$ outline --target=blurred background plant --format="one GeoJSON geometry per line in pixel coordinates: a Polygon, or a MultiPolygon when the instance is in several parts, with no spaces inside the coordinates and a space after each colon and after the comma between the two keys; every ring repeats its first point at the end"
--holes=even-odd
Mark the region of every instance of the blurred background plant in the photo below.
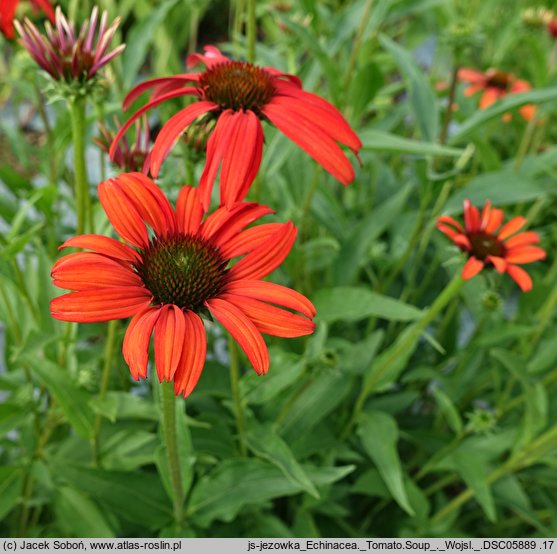
{"type": "MultiPolygon", "coordinates": [[[[555,110],[557,100],[556,45],[548,15],[553,6],[525,0],[385,0],[195,1],[100,0],[99,9],[122,19],[112,45],[126,44],[126,50],[105,68],[101,88],[88,102],[84,125],[86,172],[95,231],[106,235],[110,227],[96,199],[96,183],[120,172],[93,143],[104,127],[111,129],[114,116],[126,120],[120,103],[133,85],[147,78],[185,72],[184,57],[210,43],[239,59],[247,59],[246,22],[254,4],[257,27],[255,62],[301,76],[305,89],[321,94],[343,112],[364,143],[355,182],[345,189],[272,126],[265,126],[265,150],[257,188],[258,200],[274,208],[280,221],[291,219],[300,227],[299,240],[273,280],[303,292],[316,304],[318,331],[308,339],[269,339],[272,365],[267,377],[256,377],[241,358],[240,398],[245,420],[246,455],[241,449],[229,381],[227,342],[216,325],[209,328],[208,361],[195,392],[177,407],[185,516],[181,527],[174,524],[169,470],[160,438],[159,381],[133,382],[119,350],[126,324],[65,325],[50,318],[49,301],[56,294],[49,275],[59,245],[76,231],[75,167],[68,108],[49,94],[48,81],[19,43],[0,36],[0,311],[2,352],[0,378],[0,533],[4,536],[393,536],[554,536],[557,532],[557,406],[553,398],[557,380],[556,315],[557,302],[556,217],[557,170],[555,110]],[[528,266],[535,288],[524,295],[508,276],[486,271],[469,281],[421,328],[427,310],[461,269],[465,257],[434,228],[439,214],[460,215],[465,197],[480,208],[488,198],[508,216],[522,215],[541,236],[548,259],[528,266]],[[478,95],[466,96],[457,76],[462,67],[484,72],[493,67],[531,83],[531,91],[506,97],[480,111],[478,95]],[[526,122],[517,112],[528,104],[536,105],[536,115],[526,122]],[[399,347],[416,326],[420,331],[408,350],[399,347]]],[[[199,183],[205,139],[185,136],[167,159],[159,183],[173,201],[183,183],[199,183]]],[[[184,103],[178,98],[148,115],[151,138],[184,103]]],[[[92,14],[93,2],[71,0],[60,4],[71,20],[82,22],[92,14]]],[[[41,30],[45,17],[21,1],[17,17],[30,15],[41,30]]]]}

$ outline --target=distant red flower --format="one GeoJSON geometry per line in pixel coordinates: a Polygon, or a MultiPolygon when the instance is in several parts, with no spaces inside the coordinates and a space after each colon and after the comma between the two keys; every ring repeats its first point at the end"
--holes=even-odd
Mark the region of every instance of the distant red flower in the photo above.
{"type": "Polygon", "coordinates": [[[69,254],[58,260],[51,271],[56,286],[74,291],[52,300],[51,313],[55,319],[77,322],[94,322],[133,317],[124,338],[123,354],[134,379],[146,378],[150,337],[154,331],[155,365],[159,380],[173,381],[176,394],[189,395],[195,387],[204,365],[206,350],[206,336],[200,315],[207,310],[227,329],[240,345],[258,374],[266,373],[269,366],[269,354],[261,333],[284,337],[295,337],[313,333],[315,310],[311,301],[289,288],[260,280],[279,266],[289,253],[296,236],[296,228],[290,223],[270,223],[244,229],[248,225],[273,210],[254,203],[238,203],[230,210],[219,208],[202,222],[204,212],[197,189],[187,186],[180,190],[175,211],[156,184],[141,173],[127,173],[99,184],[99,199],[117,233],[131,246],[101,235],[80,235],[65,242],[60,248],[75,247],[93,251],[69,254]],[[302,316],[277,307],[272,304],[298,311],[302,316]],[[239,256],[245,256],[230,267],[230,260],[239,256]]]}
{"type": "Polygon", "coordinates": [[[491,201],[486,202],[481,213],[476,207],[471,205],[469,200],[464,200],[464,228],[455,220],[448,216],[441,216],[437,222],[437,228],[445,234],[462,250],[468,253],[469,258],[464,266],[461,274],[463,279],[470,279],[479,273],[485,267],[493,267],[500,273],[508,273],[521,289],[526,292],[532,289],[532,282],[527,272],[515,264],[523,264],[545,259],[546,253],[542,248],[532,245],[540,242],[539,235],[531,231],[515,234],[526,224],[526,219],[522,217],[515,217],[502,226],[497,234],[497,230],[503,222],[504,214],[502,210],[491,207],[491,201]]]}
{"type": "MultiPolygon", "coordinates": [[[[140,121],[136,119],[135,132],[135,141],[129,142],[125,136],[120,142],[114,154],[113,159],[114,164],[124,171],[132,172],[142,170],[149,152],[150,138],[150,131],[147,118],[144,116],[140,121]]],[[[110,145],[115,138],[115,133],[108,129],[104,124],[100,123],[99,126],[101,136],[94,138],[94,141],[104,152],[109,153],[110,145]]],[[[122,126],[119,120],[116,116],[115,121],[118,128],[122,126]]]]}
{"type": "Polygon", "coordinates": [[[102,13],[99,26],[97,31],[98,15],[98,9],[95,5],[92,11],[91,18],[83,23],[79,33],[76,32],[74,23],[67,20],[58,6],[55,15],[55,29],[48,22],[45,26],[46,36],[41,34],[33,24],[26,18],[22,25],[16,20],[15,25],[21,39],[21,43],[28,51],[42,69],[49,73],[51,77],[57,81],[77,81],[82,82],[93,78],[97,71],[125,49],[125,45],[120,45],[110,52],[108,50],[112,39],[120,23],[120,18],[116,18],[107,28],[107,11],[102,13]],[[95,33],[97,37],[95,42],[95,33]]]}
{"type": "Polygon", "coordinates": [[[557,38],[557,17],[554,17],[548,21],[547,26],[547,30],[551,37],[556,38],[557,38]]]}
{"type": "MultiPolygon", "coordinates": [[[[0,31],[9,39],[13,39],[15,35],[14,28],[14,21],[16,10],[20,0],[0,0],[0,31]]],[[[42,10],[51,22],[54,23],[55,19],[55,13],[52,6],[48,0],[30,0],[35,11],[42,10]]]]}
{"type": "MultiPolygon", "coordinates": [[[[484,73],[471,69],[464,68],[459,70],[458,75],[459,80],[472,84],[464,90],[464,94],[469,97],[479,91],[483,91],[479,104],[480,109],[484,109],[492,105],[498,100],[508,95],[525,92],[531,90],[531,86],[527,81],[518,79],[513,74],[493,69],[489,69],[484,73]]],[[[521,107],[519,111],[523,118],[528,121],[532,118],[536,110],[535,106],[530,104],[521,107]]],[[[505,114],[504,120],[510,120],[510,114],[505,114]]]]}
{"type": "Polygon", "coordinates": [[[169,99],[189,95],[196,96],[197,100],[178,112],[165,123],[155,142],[151,153],[150,168],[152,176],[157,177],[162,163],[179,136],[191,125],[207,118],[218,118],[207,144],[207,161],[200,180],[201,198],[206,211],[209,206],[213,184],[220,166],[220,192],[221,204],[230,207],[244,198],[259,169],[263,145],[263,129],[261,121],[269,121],[312,157],[330,173],[346,186],[354,180],[354,170],[337,142],[350,147],[357,156],[362,144],[338,110],[319,96],[302,90],[301,81],[295,76],[283,73],[271,67],[260,67],[244,62],[228,60],[216,47],[207,46],[204,55],[198,54],[189,55],[187,62],[190,67],[202,62],[208,69],[198,74],[189,73],[149,80],[136,86],[125,99],[123,105],[126,110],[144,92],[153,89],[151,100],[135,113],[122,128],[112,144],[111,155],[115,152],[120,139],[132,123],[145,112],[169,99]]]}

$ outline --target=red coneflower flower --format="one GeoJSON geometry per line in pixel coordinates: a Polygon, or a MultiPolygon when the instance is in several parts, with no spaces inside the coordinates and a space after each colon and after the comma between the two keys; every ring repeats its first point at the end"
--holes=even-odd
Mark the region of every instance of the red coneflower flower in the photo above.
{"type": "Polygon", "coordinates": [[[524,264],[544,259],[547,255],[542,248],[532,245],[540,242],[539,235],[531,231],[515,234],[526,224],[526,219],[522,217],[515,217],[502,226],[497,234],[497,230],[503,222],[504,214],[502,210],[491,207],[491,201],[486,202],[481,213],[469,200],[464,200],[464,229],[459,223],[449,216],[443,216],[439,218],[436,225],[438,229],[448,236],[460,249],[468,253],[469,258],[464,266],[461,274],[463,279],[470,279],[479,273],[485,267],[493,267],[500,273],[508,273],[521,289],[526,292],[532,289],[532,281],[528,274],[516,264],[524,264]]]}
{"type": "MultiPolygon", "coordinates": [[[[129,172],[140,171],[144,168],[145,161],[148,156],[150,141],[150,131],[147,118],[143,117],[140,121],[136,119],[135,126],[135,140],[130,143],[125,136],[120,142],[114,154],[113,161],[116,166],[123,170],[129,172]]],[[[109,130],[104,124],[100,123],[99,129],[102,135],[93,139],[96,144],[105,152],[108,153],[110,146],[114,139],[115,133],[109,130]]],[[[116,116],[114,119],[117,127],[121,127],[121,123],[116,116]]]]}
{"type": "Polygon", "coordinates": [[[263,129],[261,121],[270,121],[335,177],[346,186],[354,180],[354,171],[349,161],[336,142],[346,145],[357,155],[362,144],[338,110],[319,96],[302,90],[301,81],[296,77],[269,67],[259,67],[246,62],[232,61],[222,55],[216,47],[207,46],[204,55],[194,54],[188,57],[188,67],[202,62],[208,68],[200,74],[184,74],[149,80],[135,87],[124,100],[123,106],[125,110],[144,92],[154,88],[151,100],[133,115],[119,132],[112,145],[111,156],[115,153],[118,142],[132,123],[145,112],[167,100],[181,96],[192,95],[197,97],[197,101],[178,112],[164,125],[156,140],[151,153],[150,168],[152,176],[157,177],[162,163],[180,134],[192,124],[210,118],[217,120],[207,144],[207,161],[200,180],[201,196],[204,207],[208,209],[213,184],[220,166],[221,204],[230,207],[244,198],[259,169],[263,144],[263,129]]]}
{"type": "Polygon", "coordinates": [[[546,27],[548,32],[553,39],[557,38],[557,17],[553,17],[547,22],[547,26],[546,27]]]}
{"type": "MultiPolygon", "coordinates": [[[[510,94],[522,93],[531,90],[531,86],[527,81],[518,79],[513,74],[493,69],[489,69],[484,73],[471,69],[464,68],[459,70],[458,77],[460,81],[471,83],[464,91],[465,96],[470,96],[480,91],[483,91],[479,104],[480,109],[484,109],[490,106],[500,99],[510,94]]],[[[530,104],[521,107],[519,111],[522,117],[528,121],[533,117],[536,110],[535,106],[530,104]]],[[[505,114],[503,119],[507,122],[511,118],[510,114],[505,114]]]]}
{"type": "Polygon", "coordinates": [[[194,389],[204,365],[206,349],[206,336],[200,315],[207,310],[229,331],[244,351],[258,374],[266,373],[269,366],[269,355],[261,333],[284,337],[295,337],[313,333],[315,309],[308,299],[291,289],[260,280],[276,268],[288,255],[296,236],[296,230],[292,223],[269,223],[245,229],[247,225],[273,210],[254,203],[238,203],[230,210],[219,208],[202,222],[204,212],[197,189],[185,185],[180,192],[175,211],[156,184],[141,173],[128,173],[99,184],[99,198],[115,230],[131,247],[112,238],[96,235],[80,235],[65,242],[61,247],[85,248],[92,251],[66,255],[56,262],[52,270],[54,285],[75,291],[51,300],[51,314],[57,319],[76,322],[94,322],[133,317],[124,338],[123,354],[134,379],[146,377],[150,337],[154,330],[155,365],[160,380],[174,381],[175,392],[187,396],[194,389]],[[273,303],[300,312],[304,316],[276,307],[273,303]],[[239,256],[245,256],[230,267],[230,260],[239,256]]]}
{"type": "Polygon", "coordinates": [[[125,45],[121,45],[107,53],[111,41],[120,23],[120,18],[116,18],[111,25],[107,28],[107,11],[102,14],[97,32],[98,14],[98,9],[95,5],[92,11],[91,18],[83,23],[80,32],[76,35],[74,23],[67,20],[58,6],[56,10],[54,29],[48,21],[45,26],[47,36],[42,35],[32,23],[26,18],[22,25],[15,21],[15,26],[21,38],[21,43],[29,52],[40,67],[50,74],[53,80],[71,82],[77,81],[84,82],[92,79],[98,70],[124,50],[125,45]]]}
{"type": "MultiPolygon", "coordinates": [[[[19,0],[0,0],[0,31],[9,39],[13,39],[15,34],[14,31],[14,19],[19,0]]],[[[48,0],[31,0],[31,3],[35,11],[42,10],[53,24],[55,20],[55,13],[52,6],[48,0]]]]}

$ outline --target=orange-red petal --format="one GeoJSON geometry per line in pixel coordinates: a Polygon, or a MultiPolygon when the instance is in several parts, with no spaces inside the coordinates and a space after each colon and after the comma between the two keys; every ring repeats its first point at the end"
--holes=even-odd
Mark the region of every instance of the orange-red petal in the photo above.
{"type": "Polygon", "coordinates": [[[465,226],[466,232],[470,233],[474,233],[480,229],[480,216],[479,211],[476,206],[472,205],[467,198],[464,202],[464,216],[465,226]]]}
{"type": "Polygon", "coordinates": [[[123,173],[118,176],[115,181],[133,205],[142,219],[153,229],[158,236],[166,237],[168,233],[174,232],[176,226],[174,211],[165,195],[157,185],[150,179],[141,173],[137,172],[131,173],[123,173]]]}
{"type": "Polygon", "coordinates": [[[299,114],[294,114],[285,109],[281,102],[274,98],[262,109],[262,113],[282,132],[308,154],[327,171],[343,184],[348,185],[355,179],[355,173],[351,163],[333,138],[318,125],[310,119],[299,117],[299,114]]]}
{"type": "Polygon", "coordinates": [[[81,252],[64,256],[55,263],[52,269],[51,274],[55,286],[71,290],[93,290],[108,287],[143,286],[143,282],[130,266],[110,258],[92,252],[81,252]]]}
{"type": "Polygon", "coordinates": [[[183,186],[177,198],[176,211],[177,224],[180,232],[187,234],[195,234],[199,231],[200,224],[204,214],[203,208],[199,198],[199,190],[190,186],[183,186]]]}
{"type": "Polygon", "coordinates": [[[218,105],[207,101],[197,101],[181,110],[171,117],[163,126],[156,139],[151,152],[150,167],[151,173],[155,178],[158,176],[162,163],[172,147],[184,130],[198,117],[210,111],[218,109],[218,105]]]}
{"type": "Polygon", "coordinates": [[[221,298],[233,304],[241,310],[254,324],[258,330],[262,333],[285,338],[292,338],[311,334],[315,328],[315,324],[307,318],[273,306],[252,298],[243,297],[233,294],[222,294],[221,298]]]}
{"type": "Polygon", "coordinates": [[[526,223],[526,218],[519,216],[512,219],[503,226],[500,231],[497,238],[500,240],[503,240],[512,235],[521,229],[526,223]]]}
{"type": "Polygon", "coordinates": [[[266,374],[270,364],[268,351],[266,345],[262,336],[252,321],[238,308],[229,302],[218,298],[207,300],[207,306],[216,319],[227,329],[240,346],[248,358],[257,374],[266,374]]]}
{"type": "Polygon", "coordinates": [[[247,229],[234,236],[220,247],[221,256],[228,259],[245,254],[253,250],[265,242],[282,227],[283,223],[268,223],[255,226],[247,229]]]}
{"type": "Polygon", "coordinates": [[[535,244],[540,242],[540,238],[537,232],[530,231],[517,234],[505,241],[505,246],[509,249],[519,246],[524,246],[530,244],[535,244]]]}
{"type": "Polygon", "coordinates": [[[146,378],[147,372],[149,345],[154,325],[155,325],[160,314],[160,307],[148,306],[135,315],[130,322],[126,331],[124,338],[122,350],[124,358],[134,379],[146,378]]]}
{"type": "Polygon", "coordinates": [[[546,252],[542,248],[534,246],[518,246],[507,251],[505,258],[509,263],[529,263],[541,260],[546,258],[546,252]]]}
{"type": "Polygon", "coordinates": [[[220,203],[230,209],[235,203],[244,199],[259,170],[262,156],[263,142],[263,130],[260,120],[252,110],[235,112],[230,119],[231,131],[224,149],[220,178],[220,203]]]}
{"type": "Polygon", "coordinates": [[[92,234],[86,234],[74,237],[67,240],[58,248],[60,250],[67,247],[82,248],[116,259],[133,263],[139,261],[140,257],[137,251],[113,238],[92,234]]]}
{"type": "Polygon", "coordinates": [[[453,227],[457,230],[461,232],[465,231],[464,230],[461,224],[453,218],[445,215],[446,216],[441,216],[437,219],[437,223],[440,224],[444,224],[449,225],[453,227]]]}
{"type": "Polygon", "coordinates": [[[507,268],[507,272],[514,281],[516,282],[523,292],[529,292],[532,288],[532,281],[530,277],[526,271],[518,266],[512,264],[508,264],[507,268]]]}
{"type": "Polygon", "coordinates": [[[234,280],[247,279],[259,279],[269,274],[281,264],[287,256],[294,243],[296,237],[297,231],[292,223],[288,222],[265,242],[260,245],[249,253],[234,266],[229,271],[230,278],[234,280]]]}
{"type": "Polygon", "coordinates": [[[506,271],[507,267],[507,263],[505,259],[501,257],[497,256],[487,256],[486,261],[491,263],[499,273],[503,273],[506,271]]]}
{"type": "Polygon", "coordinates": [[[249,297],[254,299],[279,305],[295,310],[310,318],[315,316],[315,308],[311,301],[303,295],[296,291],[289,288],[274,283],[258,280],[243,280],[239,281],[232,281],[226,287],[226,292],[239,296],[249,297]]]}
{"type": "Polygon", "coordinates": [[[99,183],[98,190],[99,199],[112,225],[118,234],[126,241],[134,246],[143,249],[148,245],[149,241],[147,229],[135,206],[129,201],[128,197],[114,179],[99,183]]]}
{"type": "Polygon", "coordinates": [[[500,97],[504,95],[504,93],[501,93],[498,89],[490,87],[486,89],[480,99],[479,104],[480,109],[485,109],[489,107],[495,103],[498,99],[500,97]]]}
{"type": "Polygon", "coordinates": [[[206,335],[203,323],[200,317],[188,310],[184,312],[185,326],[185,332],[184,345],[182,349],[182,355],[174,376],[174,389],[176,394],[182,394],[185,398],[193,391],[198,381],[203,369],[206,358],[206,335]]]}
{"type": "Polygon", "coordinates": [[[131,317],[151,302],[152,297],[149,291],[143,287],[127,286],[82,291],[69,293],[53,299],[50,306],[52,316],[56,319],[75,322],[98,322],[131,317]]]}
{"type": "Polygon", "coordinates": [[[461,275],[463,279],[467,280],[472,278],[480,272],[484,267],[484,263],[473,256],[468,259],[468,260],[464,266],[461,275]]]}
{"type": "Polygon", "coordinates": [[[173,304],[166,304],[160,310],[160,314],[156,322],[154,336],[155,358],[155,363],[158,377],[161,382],[164,380],[171,381],[176,371],[183,352],[186,326],[183,311],[173,304]]]}
{"type": "Polygon", "coordinates": [[[504,213],[501,209],[495,208],[491,208],[489,218],[483,230],[487,233],[494,233],[496,229],[500,226],[503,221],[504,217],[504,213]]]}

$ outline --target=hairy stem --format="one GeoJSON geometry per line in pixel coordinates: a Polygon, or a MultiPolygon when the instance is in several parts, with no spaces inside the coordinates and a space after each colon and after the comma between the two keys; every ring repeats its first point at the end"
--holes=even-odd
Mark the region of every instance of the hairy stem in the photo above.
{"type": "Polygon", "coordinates": [[[244,458],[247,454],[245,423],[239,384],[239,361],[237,345],[232,336],[229,336],[230,375],[232,397],[234,402],[234,409],[239,443],[240,453],[244,458]]]}

